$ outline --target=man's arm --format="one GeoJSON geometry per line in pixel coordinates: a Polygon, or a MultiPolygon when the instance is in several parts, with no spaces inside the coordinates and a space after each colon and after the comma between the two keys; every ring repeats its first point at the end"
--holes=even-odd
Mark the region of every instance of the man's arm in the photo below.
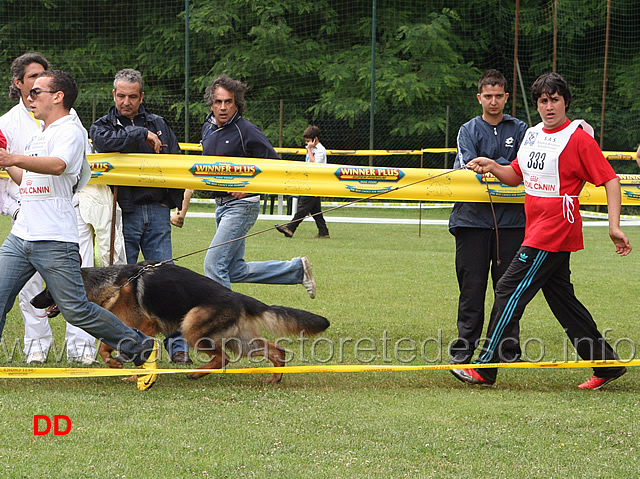
{"type": "Polygon", "coordinates": [[[0,148],[0,167],[6,168],[10,176],[17,184],[21,183],[23,170],[27,170],[32,172],[57,176],[61,175],[66,170],[66,164],[61,158],[55,157],[45,157],[18,155],[9,153],[4,149],[0,148]]]}
{"type": "Polygon", "coordinates": [[[638,164],[639,167],[640,165],[640,144],[636,152],[636,161],[638,164]]]}
{"type": "Polygon", "coordinates": [[[607,199],[609,230],[609,235],[616,248],[616,253],[622,256],[626,256],[631,252],[632,248],[629,241],[624,233],[620,228],[620,221],[621,199],[620,184],[618,176],[604,183],[607,199]]]}
{"type": "Polygon", "coordinates": [[[478,157],[467,163],[467,169],[470,169],[476,173],[482,174],[489,173],[493,174],[495,176],[503,183],[510,186],[518,186],[522,181],[522,177],[516,172],[512,166],[508,165],[501,165],[489,158],[483,157],[478,157]]]}
{"type": "Polygon", "coordinates": [[[458,152],[454,164],[455,168],[465,165],[478,156],[477,149],[476,140],[470,132],[469,124],[465,124],[459,130],[457,138],[457,148],[458,152]]]}
{"type": "Polygon", "coordinates": [[[104,117],[95,122],[91,127],[89,135],[97,152],[132,152],[136,150],[132,148],[142,142],[146,142],[149,136],[149,132],[147,128],[136,126],[130,126],[116,129],[113,124],[104,117]]]}

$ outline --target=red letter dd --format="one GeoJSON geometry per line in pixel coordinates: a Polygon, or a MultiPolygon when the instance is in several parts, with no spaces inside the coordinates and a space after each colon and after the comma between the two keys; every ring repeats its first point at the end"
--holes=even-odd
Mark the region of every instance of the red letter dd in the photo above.
{"type": "Polygon", "coordinates": [[[51,429],[51,422],[49,418],[45,415],[34,415],[34,435],[45,435],[49,433],[51,429]],[[39,425],[39,421],[40,419],[44,419],[46,423],[46,428],[44,431],[40,431],[38,427],[39,425]]]}
{"type": "Polygon", "coordinates": [[[69,417],[65,415],[54,415],[54,435],[65,435],[69,433],[71,429],[71,421],[69,417]],[[65,430],[61,431],[59,427],[59,420],[63,418],[66,422],[67,426],[65,430]]]}

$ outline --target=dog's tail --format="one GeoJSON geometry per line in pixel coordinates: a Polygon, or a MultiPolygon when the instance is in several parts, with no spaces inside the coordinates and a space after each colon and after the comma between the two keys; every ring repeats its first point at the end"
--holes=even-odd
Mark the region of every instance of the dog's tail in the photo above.
{"type": "Polygon", "coordinates": [[[325,317],[303,310],[281,306],[270,306],[257,317],[263,328],[273,334],[282,335],[287,335],[298,334],[304,331],[308,335],[315,335],[327,329],[330,323],[325,317]]]}

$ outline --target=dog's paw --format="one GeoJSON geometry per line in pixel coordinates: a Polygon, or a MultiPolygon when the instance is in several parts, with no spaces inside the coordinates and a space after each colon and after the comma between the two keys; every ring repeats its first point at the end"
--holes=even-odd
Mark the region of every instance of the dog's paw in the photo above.
{"type": "Polygon", "coordinates": [[[265,380],[264,384],[271,385],[275,385],[279,384],[282,378],[282,374],[280,374],[272,376],[265,380]]]}
{"type": "Polygon", "coordinates": [[[109,358],[105,360],[105,362],[110,368],[121,369],[123,368],[123,363],[119,361],[114,358],[109,358]]]}
{"type": "Polygon", "coordinates": [[[193,380],[198,379],[206,375],[208,373],[189,373],[185,375],[188,379],[192,379],[193,380]]]}

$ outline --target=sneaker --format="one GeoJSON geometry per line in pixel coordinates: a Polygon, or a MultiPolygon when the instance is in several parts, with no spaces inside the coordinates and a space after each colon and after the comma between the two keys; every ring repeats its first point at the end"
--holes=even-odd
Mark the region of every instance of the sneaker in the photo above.
{"type": "Polygon", "coordinates": [[[93,355],[87,354],[84,355],[80,357],[72,357],[68,358],[68,361],[71,362],[75,363],[79,363],[83,365],[91,365],[98,364],[98,362],[93,355]]]}
{"type": "Polygon", "coordinates": [[[276,230],[284,234],[286,236],[284,237],[290,238],[292,237],[294,233],[286,226],[284,225],[275,225],[276,230]]]}
{"type": "Polygon", "coordinates": [[[309,295],[312,300],[316,297],[316,284],[313,275],[310,263],[307,257],[303,257],[301,258],[303,269],[303,279],[302,283],[309,295]]]}
{"type": "Polygon", "coordinates": [[[623,372],[617,376],[611,377],[602,378],[594,375],[587,381],[577,386],[582,389],[593,390],[597,390],[601,388],[608,383],[620,377],[626,373],[626,367],[623,372]]]}
{"type": "Polygon", "coordinates": [[[44,352],[36,351],[38,352],[33,352],[28,355],[25,361],[26,364],[41,364],[45,363],[47,359],[46,354],[42,353],[44,352]]]}
{"type": "MultiPolygon", "coordinates": [[[[138,375],[137,380],[137,389],[141,391],[146,390],[152,387],[156,380],[158,375],[151,373],[153,374],[138,375]]],[[[142,365],[137,367],[138,369],[149,370],[157,369],[157,343],[154,339],[153,344],[153,348],[149,355],[147,359],[142,365]]]]}
{"type": "Polygon", "coordinates": [[[459,380],[468,384],[479,384],[489,386],[491,386],[495,383],[489,381],[484,378],[474,369],[451,369],[450,372],[459,380]]]}
{"type": "Polygon", "coordinates": [[[329,239],[330,237],[331,236],[327,233],[328,234],[318,234],[314,236],[313,237],[313,238],[318,239],[324,238],[325,239],[329,239]]]}

